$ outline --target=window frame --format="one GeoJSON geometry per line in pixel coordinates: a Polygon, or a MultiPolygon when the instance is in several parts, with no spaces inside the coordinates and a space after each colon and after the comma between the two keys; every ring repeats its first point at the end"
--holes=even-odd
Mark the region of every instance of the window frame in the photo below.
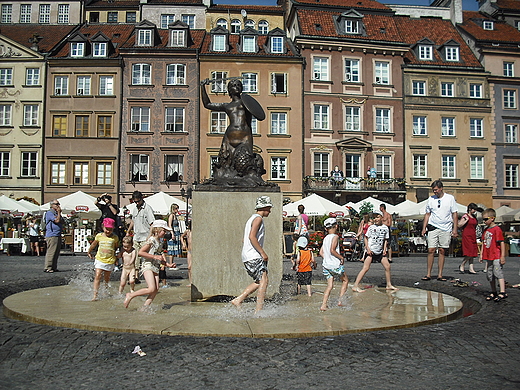
{"type": "Polygon", "coordinates": [[[441,177],[445,179],[454,179],[457,177],[456,168],[456,156],[454,155],[442,155],[441,158],[441,177]]]}
{"type": "Polygon", "coordinates": [[[77,161],[73,162],[73,185],[88,185],[89,183],[90,174],[89,163],[84,161],[77,161]]]}
{"type": "Polygon", "coordinates": [[[225,112],[217,111],[211,111],[210,118],[210,133],[213,134],[224,134],[227,128],[228,124],[228,118],[226,113],[225,112]]]}
{"type": "Polygon", "coordinates": [[[22,24],[27,24],[31,23],[32,8],[32,4],[20,4],[20,19],[19,23],[22,24]]]}
{"type": "Polygon", "coordinates": [[[516,124],[505,124],[505,128],[504,139],[505,143],[517,144],[519,139],[518,134],[518,127],[520,127],[516,124]]]}
{"type": "Polygon", "coordinates": [[[470,118],[470,138],[483,138],[484,136],[484,122],[483,118],[470,118]]]}
{"type": "Polygon", "coordinates": [[[38,23],[41,24],[50,24],[51,5],[49,4],[39,4],[39,10],[38,23]]]}
{"type": "Polygon", "coordinates": [[[38,151],[21,151],[21,159],[20,176],[24,178],[34,178],[38,176],[38,151]]]}
{"type": "Polygon", "coordinates": [[[454,97],[455,95],[454,87],[454,83],[452,82],[441,82],[441,97],[454,97]]]}
{"type": "Polygon", "coordinates": [[[412,119],[413,129],[412,134],[415,136],[428,136],[427,117],[426,115],[413,115],[412,119]]]}
{"type": "Polygon", "coordinates": [[[412,159],[412,167],[413,171],[412,176],[414,178],[427,178],[427,174],[428,174],[427,170],[428,166],[428,158],[427,154],[413,154],[412,159]]]}
{"type": "Polygon", "coordinates": [[[374,84],[383,85],[390,85],[391,83],[390,76],[391,78],[390,66],[390,62],[388,61],[380,61],[376,60],[375,62],[374,60],[374,70],[375,68],[374,77],[374,84]],[[378,83],[378,79],[379,77],[379,81],[378,83]]]}
{"type": "Polygon", "coordinates": [[[149,47],[153,46],[153,41],[152,36],[153,38],[152,30],[150,29],[139,29],[138,32],[137,42],[137,46],[144,46],[149,47]]]}
{"type": "Polygon", "coordinates": [[[471,155],[470,158],[470,179],[481,180],[485,179],[484,168],[484,156],[482,155],[471,155]]]}
{"type": "MultiPolygon", "coordinates": [[[[214,93],[226,93],[227,91],[227,87],[225,81],[221,80],[221,81],[211,83],[211,92],[214,93]]],[[[228,77],[228,72],[226,71],[212,71],[211,74],[211,80],[224,79],[228,77]]]]}
{"type": "Polygon", "coordinates": [[[429,61],[433,60],[433,49],[432,45],[419,45],[418,49],[419,57],[420,60],[429,61]]]}
{"type": "Polygon", "coordinates": [[[78,75],[76,79],[76,95],[79,96],[90,96],[91,94],[91,76],[89,75],[78,75]]]}
{"type": "Polygon", "coordinates": [[[96,185],[112,185],[113,179],[113,166],[112,162],[96,162],[96,185]],[[109,167],[111,169],[106,169],[109,167]]]}
{"type": "Polygon", "coordinates": [[[151,132],[150,125],[150,111],[151,111],[149,106],[133,106],[130,111],[130,115],[131,131],[142,132],[151,132]]]}
{"type": "Polygon", "coordinates": [[[90,127],[90,119],[89,115],[75,115],[74,118],[74,137],[79,138],[84,138],[89,137],[90,127]]]}
{"type": "Polygon", "coordinates": [[[184,155],[180,154],[174,155],[165,154],[164,157],[164,182],[177,182],[181,181],[180,178],[184,177],[184,155]],[[177,172],[177,180],[172,180],[177,172]],[[175,168],[176,165],[177,170],[175,171],[169,170],[175,168]],[[176,158],[178,161],[174,161],[176,158]]]}
{"type": "Polygon", "coordinates": [[[152,65],[148,63],[133,63],[132,66],[132,85],[151,85],[152,65]]]}
{"type": "Polygon", "coordinates": [[[167,64],[166,71],[166,85],[186,85],[186,65],[178,63],[167,64]]]}
{"type": "Polygon", "coordinates": [[[161,14],[160,28],[163,29],[168,29],[169,25],[173,24],[175,21],[175,14],[161,14]]]}
{"type": "Polygon", "coordinates": [[[518,188],[520,187],[519,178],[519,164],[507,164],[506,162],[505,166],[504,177],[504,187],[507,188],[518,188]]]}
{"type": "Polygon", "coordinates": [[[35,127],[39,126],[39,105],[37,104],[24,104],[23,107],[23,111],[24,115],[23,124],[24,127],[35,127]]]}
{"type": "Polygon", "coordinates": [[[270,49],[271,53],[278,54],[283,54],[284,52],[284,37],[282,36],[271,36],[270,39],[270,49]]]}
{"type": "Polygon", "coordinates": [[[361,167],[362,155],[354,153],[346,153],[345,156],[345,177],[353,179],[354,178],[362,178],[361,171],[361,167]],[[356,175],[354,173],[357,171],[356,175]]]}
{"type": "Polygon", "coordinates": [[[451,62],[456,62],[460,61],[460,52],[459,47],[451,46],[449,46],[445,48],[445,55],[446,61],[451,62]]]}
{"type": "Polygon", "coordinates": [[[504,61],[503,64],[503,76],[506,77],[515,77],[514,74],[514,62],[506,61],[504,61]]]}
{"type": "Polygon", "coordinates": [[[165,107],[165,131],[173,133],[180,133],[185,132],[185,107],[173,106],[175,107],[165,107]]]}
{"type": "Polygon", "coordinates": [[[102,96],[113,96],[114,94],[114,76],[110,75],[100,75],[99,80],[99,95],[102,96]]]}
{"type": "Polygon", "coordinates": [[[287,180],[287,169],[288,161],[287,157],[283,156],[270,156],[270,176],[271,180],[287,180]]]}
{"type": "Polygon", "coordinates": [[[329,177],[330,170],[329,165],[330,153],[321,151],[319,152],[313,152],[313,177],[329,177]]]}
{"type": "Polygon", "coordinates": [[[270,112],[270,135],[288,135],[288,113],[280,111],[270,112]]]}
{"type": "Polygon", "coordinates": [[[345,82],[359,82],[361,81],[360,76],[360,62],[362,62],[358,59],[350,58],[344,58],[344,78],[345,82]],[[346,64],[349,62],[351,64],[346,64]]]}
{"type": "Polygon", "coordinates": [[[515,89],[503,89],[503,108],[506,109],[516,109],[517,107],[517,93],[516,95],[517,90],[515,89]]]}
{"type": "Polygon", "coordinates": [[[99,115],[97,116],[96,125],[96,136],[100,138],[103,138],[112,137],[112,125],[113,119],[112,115],[99,115]],[[102,119],[107,117],[107,120],[102,119]]]}
{"type": "Polygon", "coordinates": [[[287,94],[287,73],[279,72],[274,72],[272,73],[271,74],[271,93],[274,94],[287,94]],[[284,90],[279,90],[279,85],[282,85],[283,89],[284,90]],[[283,78],[283,82],[279,79],[283,78]]]}
{"type": "Polygon", "coordinates": [[[252,72],[245,72],[240,75],[244,78],[242,80],[243,88],[243,92],[248,93],[258,93],[258,73],[252,72]]]}
{"type": "Polygon", "coordinates": [[[50,161],[50,173],[49,177],[50,181],[49,185],[61,185],[66,184],[66,180],[67,170],[66,162],[62,161],[50,161]]]}
{"type": "Polygon", "coordinates": [[[392,111],[390,108],[380,107],[375,107],[375,124],[374,133],[392,133],[392,111]],[[388,115],[382,115],[386,113],[388,115]]]}
{"type": "Polygon", "coordinates": [[[469,97],[472,98],[482,98],[482,94],[483,86],[481,83],[470,83],[469,86],[469,97]]]}
{"type": "Polygon", "coordinates": [[[70,8],[69,4],[58,4],[58,14],[57,23],[60,24],[68,24],[69,22],[69,18],[70,8]]]}
{"type": "Polygon", "coordinates": [[[11,126],[12,124],[12,104],[4,104],[4,102],[0,102],[0,126],[11,126]]]}
{"type": "Polygon", "coordinates": [[[5,67],[6,68],[0,68],[0,86],[12,86],[13,84],[13,68],[9,68],[5,67]]]}
{"type": "Polygon", "coordinates": [[[345,105],[345,118],[344,127],[345,131],[361,131],[361,108],[358,106],[353,106],[345,105]]]}
{"type": "Polygon", "coordinates": [[[330,81],[330,57],[322,56],[313,56],[313,76],[312,80],[317,81],[330,81]]]}
{"type": "Polygon", "coordinates": [[[455,137],[456,135],[456,118],[454,117],[441,117],[441,136],[444,137],[455,137]]]}
{"type": "Polygon", "coordinates": [[[130,154],[130,182],[148,182],[150,177],[150,155],[143,153],[137,153],[133,154],[130,154]]]}
{"type": "Polygon", "coordinates": [[[1,151],[0,152],[0,177],[10,177],[11,173],[11,153],[12,152],[3,150],[1,151]]]}
{"type": "Polygon", "coordinates": [[[68,76],[60,75],[56,75],[54,78],[54,96],[68,96],[69,94],[69,78],[68,76]]]}
{"type": "Polygon", "coordinates": [[[391,155],[383,154],[376,154],[376,164],[377,178],[380,179],[391,179],[392,177],[392,157],[391,155]]]}
{"type": "Polygon", "coordinates": [[[103,58],[107,56],[107,42],[93,42],[92,45],[92,53],[93,57],[101,57],[103,58]]]}

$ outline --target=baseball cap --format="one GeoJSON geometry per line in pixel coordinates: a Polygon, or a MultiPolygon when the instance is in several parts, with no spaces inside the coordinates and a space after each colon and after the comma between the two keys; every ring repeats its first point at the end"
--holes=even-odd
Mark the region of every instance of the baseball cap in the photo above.
{"type": "Polygon", "coordinates": [[[104,219],[103,220],[103,226],[108,228],[112,228],[112,230],[115,226],[115,220],[111,218],[106,218],[104,219]]]}
{"type": "Polygon", "coordinates": [[[382,217],[383,213],[382,212],[378,210],[375,210],[371,213],[375,215],[381,215],[382,217]]]}
{"type": "Polygon", "coordinates": [[[308,239],[307,238],[302,236],[303,237],[299,237],[297,241],[297,246],[300,248],[304,248],[306,247],[308,243],[308,239]]]}
{"type": "Polygon", "coordinates": [[[162,220],[155,220],[152,224],[151,226],[155,228],[161,228],[165,229],[169,231],[173,231],[172,230],[168,225],[166,221],[162,220]]]}
{"type": "Polygon", "coordinates": [[[257,199],[255,209],[258,209],[256,210],[266,207],[273,207],[273,206],[272,202],[269,196],[261,196],[257,199]]]}
{"type": "Polygon", "coordinates": [[[327,218],[324,222],[325,229],[326,228],[330,228],[336,224],[337,222],[336,218],[327,218]]]}

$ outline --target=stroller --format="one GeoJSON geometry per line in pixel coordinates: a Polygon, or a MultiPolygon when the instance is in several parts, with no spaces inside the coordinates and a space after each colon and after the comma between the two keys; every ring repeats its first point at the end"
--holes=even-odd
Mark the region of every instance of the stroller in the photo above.
{"type": "Polygon", "coordinates": [[[343,254],[346,261],[358,261],[361,254],[361,243],[359,243],[356,237],[356,233],[352,232],[348,232],[343,234],[342,244],[343,254]]]}

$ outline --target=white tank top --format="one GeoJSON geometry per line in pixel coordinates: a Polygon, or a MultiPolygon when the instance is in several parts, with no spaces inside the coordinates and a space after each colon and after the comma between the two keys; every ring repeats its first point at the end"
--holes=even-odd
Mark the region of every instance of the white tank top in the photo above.
{"type": "MultiPolygon", "coordinates": [[[[323,240],[323,246],[322,244],[323,250],[323,268],[330,269],[334,269],[338,268],[341,264],[339,259],[331,254],[331,247],[334,234],[328,234],[323,240]]],[[[336,250],[336,252],[340,253],[339,242],[339,238],[338,240],[336,250]]]]}
{"type": "MultiPolygon", "coordinates": [[[[260,254],[253,246],[250,241],[249,236],[252,227],[252,223],[255,218],[262,218],[259,214],[255,213],[250,217],[245,226],[243,241],[242,256],[242,261],[245,262],[256,259],[263,258],[260,254]]],[[[256,236],[259,243],[263,248],[265,232],[265,228],[262,220],[256,236]]]]}

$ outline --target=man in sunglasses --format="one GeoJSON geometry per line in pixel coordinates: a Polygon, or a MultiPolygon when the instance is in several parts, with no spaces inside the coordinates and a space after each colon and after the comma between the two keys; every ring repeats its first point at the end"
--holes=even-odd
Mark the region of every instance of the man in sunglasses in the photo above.
{"type": "Polygon", "coordinates": [[[433,267],[435,251],[438,249],[438,265],[439,271],[437,277],[437,281],[444,281],[448,280],[443,276],[443,271],[445,259],[445,251],[449,248],[452,237],[457,237],[458,233],[457,229],[458,215],[455,198],[451,195],[443,192],[443,183],[439,180],[435,180],[431,186],[434,195],[429,198],[426,207],[426,213],[423,223],[422,236],[427,235],[428,248],[427,267],[427,275],[421,279],[426,281],[431,280],[431,272],[433,267]]]}
{"type": "Polygon", "coordinates": [[[50,210],[47,211],[44,216],[44,220],[46,228],[45,233],[46,245],[47,247],[46,251],[44,272],[50,273],[57,272],[57,263],[61,248],[61,237],[63,229],[63,221],[60,204],[58,200],[55,199],[50,202],[50,210]]]}

